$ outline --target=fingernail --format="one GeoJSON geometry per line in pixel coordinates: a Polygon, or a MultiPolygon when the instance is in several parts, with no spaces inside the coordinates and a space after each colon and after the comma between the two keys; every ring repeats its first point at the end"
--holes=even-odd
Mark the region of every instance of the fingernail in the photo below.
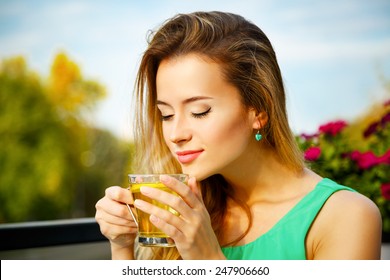
{"type": "Polygon", "coordinates": [[[138,208],[143,208],[144,205],[143,201],[139,200],[140,199],[136,199],[134,202],[134,206],[138,208]]]}
{"type": "Polygon", "coordinates": [[[157,223],[159,220],[159,218],[153,215],[150,215],[150,221],[153,223],[157,223]]]}
{"type": "Polygon", "coordinates": [[[191,183],[195,183],[196,181],[196,177],[191,177],[188,179],[188,182],[189,184],[191,180],[191,183]]]}
{"type": "Polygon", "coordinates": [[[149,194],[151,192],[151,188],[149,187],[144,186],[140,187],[140,192],[143,194],[149,194]]]}
{"type": "Polygon", "coordinates": [[[170,178],[168,177],[170,176],[164,175],[160,175],[160,181],[163,183],[168,183],[170,178]]]}

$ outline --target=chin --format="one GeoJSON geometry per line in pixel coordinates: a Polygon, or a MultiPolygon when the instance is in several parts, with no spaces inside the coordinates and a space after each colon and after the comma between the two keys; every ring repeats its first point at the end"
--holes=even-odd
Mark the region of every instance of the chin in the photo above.
{"type": "Polygon", "coordinates": [[[209,172],[203,168],[199,170],[199,169],[187,167],[188,168],[183,167],[182,169],[184,174],[187,174],[191,177],[195,177],[197,182],[199,182],[207,178],[216,174],[217,173],[209,172]]]}

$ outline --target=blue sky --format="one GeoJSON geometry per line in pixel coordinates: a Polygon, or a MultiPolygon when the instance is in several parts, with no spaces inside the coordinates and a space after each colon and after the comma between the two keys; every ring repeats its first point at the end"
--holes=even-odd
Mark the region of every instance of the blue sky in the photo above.
{"type": "Polygon", "coordinates": [[[36,1],[18,0],[10,1],[0,0],[0,59],[16,55],[25,55],[31,68],[46,76],[53,58],[58,51],[63,50],[80,65],[85,77],[97,80],[107,87],[108,96],[89,118],[91,123],[110,130],[119,137],[128,137],[131,130],[130,98],[139,61],[146,44],[146,31],[156,28],[166,19],[176,14],[201,10],[205,11],[216,10],[238,13],[255,23],[267,34],[275,48],[286,86],[290,123],[295,133],[314,132],[320,124],[337,119],[351,120],[368,108],[373,102],[386,98],[380,76],[390,79],[390,1],[386,0],[335,0],[301,1],[243,0],[203,1],[177,0],[155,1],[148,0],[138,1],[70,1],[60,0],[54,1],[40,0],[36,1]]]}

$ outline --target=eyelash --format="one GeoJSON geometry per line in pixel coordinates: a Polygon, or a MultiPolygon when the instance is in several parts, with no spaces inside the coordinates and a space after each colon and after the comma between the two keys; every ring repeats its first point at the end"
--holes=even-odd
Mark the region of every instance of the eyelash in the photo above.
{"type": "MultiPolygon", "coordinates": [[[[201,113],[191,113],[191,115],[195,118],[200,119],[208,115],[211,111],[211,107],[209,108],[205,111],[201,113]]],[[[164,116],[161,116],[161,120],[164,121],[168,121],[175,115],[168,115],[164,116]]]]}
{"type": "Polygon", "coordinates": [[[174,116],[172,115],[168,115],[166,116],[161,116],[161,120],[164,121],[168,121],[174,116]]]}
{"type": "Polygon", "coordinates": [[[192,116],[195,118],[201,118],[205,117],[209,112],[210,114],[211,108],[211,107],[209,108],[205,111],[201,113],[192,113],[192,116]]]}

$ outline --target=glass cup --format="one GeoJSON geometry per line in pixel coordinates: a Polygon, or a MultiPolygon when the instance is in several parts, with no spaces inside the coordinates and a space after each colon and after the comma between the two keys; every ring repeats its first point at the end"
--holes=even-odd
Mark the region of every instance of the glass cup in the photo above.
{"type": "MultiPolygon", "coordinates": [[[[131,207],[128,205],[129,210],[138,226],[138,241],[141,246],[150,247],[160,246],[161,247],[171,247],[175,246],[174,241],[166,234],[151,223],[149,219],[150,215],[136,208],[131,207]]],[[[177,211],[167,205],[143,195],[140,191],[141,186],[145,186],[155,188],[177,195],[176,193],[160,182],[160,174],[129,174],[130,189],[134,199],[141,199],[168,211],[176,215],[180,215],[177,211]]],[[[187,184],[188,180],[188,175],[182,174],[165,174],[187,184]]]]}

